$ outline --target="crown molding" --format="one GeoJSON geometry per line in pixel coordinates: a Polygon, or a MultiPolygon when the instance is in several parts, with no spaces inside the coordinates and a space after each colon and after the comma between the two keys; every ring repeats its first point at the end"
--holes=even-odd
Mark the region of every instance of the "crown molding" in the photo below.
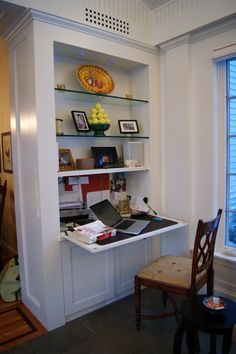
{"type": "Polygon", "coordinates": [[[202,27],[198,29],[172,39],[160,44],[159,46],[160,50],[160,54],[162,54],[169,50],[184,44],[189,43],[194,43],[211,37],[216,35],[236,28],[236,14],[234,14],[222,20],[217,21],[206,26],[202,27]]]}
{"type": "Polygon", "coordinates": [[[42,22],[49,24],[58,26],[73,30],[100,38],[138,49],[143,51],[150,52],[156,54],[158,53],[158,47],[154,46],[128,38],[122,36],[118,34],[113,33],[85,24],[53,15],[43,12],[35,10],[29,9],[24,13],[14,25],[10,28],[8,32],[4,34],[4,38],[9,41],[13,39],[17,33],[34,20],[42,22]]]}
{"type": "Polygon", "coordinates": [[[219,34],[236,28],[236,14],[234,14],[222,19],[218,20],[208,25],[202,27],[196,30],[192,31],[191,36],[191,41],[192,43],[209,38],[217,34],[219,34]]]}
{"type": "Polygon", "coordinates": [[[16,33],[27,25],[32,21],[32,17],[31,20],[28,15],[28,11],[27,9],[17,18],[16,22],[11,25],[2,35],[2,36],[5,40],[10,41],[16,34],[16,33]]]}
{"type": "Polygon", "coordinates": [[[167,41],[159,45],[160,50],[160,54],[162,54],[169,50],[185,44],[190,43],[190,34],[186,34],[182,35],[173,39],[167,41]]]}

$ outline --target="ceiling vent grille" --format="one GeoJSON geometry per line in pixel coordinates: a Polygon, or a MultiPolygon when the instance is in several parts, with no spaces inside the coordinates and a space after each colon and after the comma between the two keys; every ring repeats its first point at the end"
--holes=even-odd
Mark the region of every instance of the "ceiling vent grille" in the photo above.
{"type": "Polygon", "coordinates": [[[103,28],[107,30],[112,30],[117,32],[121,34],[124,34],[129,35],[129,23],[120,19],[114,17],[103,13],[101,11],[97,11],[86,8],[85,11],[85,18],[87,23],[94,24],[103,28]]]}

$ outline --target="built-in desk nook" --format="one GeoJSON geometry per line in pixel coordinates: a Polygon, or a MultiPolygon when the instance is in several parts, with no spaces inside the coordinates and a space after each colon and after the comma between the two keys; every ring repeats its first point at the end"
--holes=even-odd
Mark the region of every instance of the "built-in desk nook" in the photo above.
{"type": "Polygon", "coordinates": [[[133,279],[135,274],[147,264],[161,254],[183,252],[178,249],[178,244],[186,243],[186,234],[187,227],[185,222],[179,221],[164,217],[157,217],[158,221],[151,221],[144,231],[136,236],[117,232],[116,236],[103,240],[98,243],[88,244],[72,239],[62,233],[60,237],[62,254],[63,274],[66,319],[70,320],[133,293],[133,279]]]}

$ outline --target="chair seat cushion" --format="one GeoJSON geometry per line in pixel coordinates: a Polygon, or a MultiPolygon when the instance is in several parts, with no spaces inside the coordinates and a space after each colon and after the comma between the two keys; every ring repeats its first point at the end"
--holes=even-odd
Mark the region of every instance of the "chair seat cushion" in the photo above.
{"type": "MultiPolygon", "coordinates": [[[[192,260],[186,257],[176,256],[163,256],[158,258],[146,267],[140,272],[138,273],[138,277],[144,279],[161,282],[163,284],[185,288],[190,288],[191,282],[192,260]]],[[[203,273],[197,276],[197,281],[201,279],[198,278],[205,275],[205,271],[203,273]]]]}

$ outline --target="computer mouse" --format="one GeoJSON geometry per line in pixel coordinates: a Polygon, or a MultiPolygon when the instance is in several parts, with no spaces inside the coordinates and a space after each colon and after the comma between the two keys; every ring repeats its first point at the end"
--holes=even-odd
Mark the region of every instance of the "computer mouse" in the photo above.
{"type": "Polygon", "coordinates": [[[152,221],[157,221],[158,222],[163,221],[163,218],[159,217],[154,217],[153,216],[152,221]]]}

